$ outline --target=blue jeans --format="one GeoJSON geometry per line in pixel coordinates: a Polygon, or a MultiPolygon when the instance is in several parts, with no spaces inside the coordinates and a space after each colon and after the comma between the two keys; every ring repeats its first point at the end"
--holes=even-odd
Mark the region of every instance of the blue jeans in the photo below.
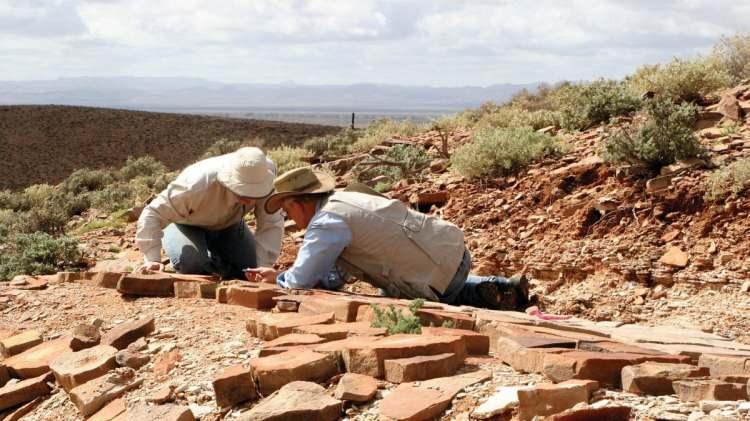
{"type": "Polygon", "coordinates": [[[463,258],[455,275],[444,294],[439,295],[440,302],[453,305],[464,305],[482,308],[488,306],[481,297],[477,289],[478,285],[484,282],[504,282],[506,279],[498,276],[484,276],[472,275],[469,273],[471,269],[471,255],[467,249],[464,254],[463,258]]]}
{"type": "Polygon", "coordinates": [[[257,266],[254,236],[245,222],[241,221],[236,224],[220,231],[211,231],[198,227],[171,223],[164,231],[163,247],[176,271],[183,274],[217,274],[226,279],[244,279],[243,268],[253,268],[257,266]]]}

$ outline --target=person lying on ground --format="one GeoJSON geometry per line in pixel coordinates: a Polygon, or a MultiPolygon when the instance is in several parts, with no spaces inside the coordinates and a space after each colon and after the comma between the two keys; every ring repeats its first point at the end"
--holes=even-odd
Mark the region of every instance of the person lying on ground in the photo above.
{"type": "Polygon", "coordinates": [[[265,202],[266,213],[274,213],[281,208],[301,228],[306,228],[303,242],[293,266],[288,270],[280,273],[267,266],[246,272],[247,279],[275,283],[286,288],[318,288],[335,290],[341,287],[350,274],[373,284],[390,297],[413,299],[419,298],[443,303],[496,309],[523,310],[528,304],[528,281],[523,275],[511,278],[470,275],[471,257],[465,245],[463,231],[456,226],[437,217],[414,211],[398,200],[389,199],[374,192],[334,191],[335,181],[330,175],[308,167],[292,170],[278,177],[274,182],[275,192],[265,202]]]}
{"type": "Polygon", "coordinates": [[[275,165],[259,148],[245,147],[231,153],[203,160],[193,164],[184,169],[172,183],[145,207],[138,221],[135,242],[144,256],[144,264],[135,270],[159,271],[165,269],[161,262],[162,244],[171,263],[176,271],[183,274],[217,274],[226,279],[244,279],[243,268],[273,265],[280,252],[283,229],[283,218],[279,212],[265,212],[265,200],[273,190],[273,181],[276,172],[275,165]],[[243,218],[250,210],[254,211],[256,227],[254,236],[243,218]]]}

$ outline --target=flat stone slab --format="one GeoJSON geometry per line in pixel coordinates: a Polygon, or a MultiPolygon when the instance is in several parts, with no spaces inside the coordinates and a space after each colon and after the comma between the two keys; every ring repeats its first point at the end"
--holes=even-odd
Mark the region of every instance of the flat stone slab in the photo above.
{"type": "Polygon", "coordinates": [[[252,335],[267,341],[292,333],[294,329],[303,326],[322,324],[329,324],[334,322],[334,317],[333,313],[309,315],[302,315],[294,313],[260,313],[249,319],[246,325],[248,332],[252,335]]]}
{"type": "Polygon", "coordinates": [[[195,421],[195,417],[189,407],[173,404],[168,404],[151,406],[144,402],[140,402],[131,408],[128,412],[128,421],[195,421]]]}
{"type": "Polygon", "coordinates": [[[606,406],[608,407],[572,409],[548,417],[549,421],[630,421],[632,409],[626,406],[606,406]]]}
{"type": "Polygon", "coordinates": [[[335,397],[340,400],[344,400],[361,403],[368,402],[374,398],[378,388],[378,381],[372,377],[353,373],[346,373],[340,379],[335,392],[335,397]]]}
{"type": "Polygon", "coordinates": [[[35,330],[27,330],[25,332],[0,340],[0,354],[6,358],[18,354],[39,344],[43,341],[40,333],[35,330]]]}
{"type": "Polygon", "coordinates": [[[71,348],[72,337],[63,337],[50,341],[44,342],[21,353],[6,359],[3,363],[14,377],[25,379],[37,377],[50,371],[50,362],[73,350],[71,348]]]}
{"type": "Polygon", "coordinates": [[[120,324],[113,328],[101,337],[101,344],[105,345],[109,345],[119,350],[126,348],[131,343],[142,337],[149,336],[155,329],[155,322],[153,317],[146,317],[137,320],[120,324]]]}
{"type": "Polygon", "coordinates": [[[544,361],[547,354],[559,354],[571,351],[567,348],[549,348],[545,347],[539,348],[527,348],[522,346],[517,342],[509,338],[499,338],[497,341],[497,348],[495,352],[496,357],[516,370],[523,373],[542,373],[544,370],[544,361]]]}
{"type": "Polygon", "coordinates": [[[75,387],[95,378],[102,376],[116,367],[115,357],[117,353],[116,348],[106,345],[99,345],[76,352],[66,354],[55,360],[50,363],[50,368],[59,384],[68,392],[75,387]]]}
{"type": "Polygon", "coordinates": [[[166,273],[154,274],[134,274],[130,273],[120,278],[117,283],[117,291],[124,295],[141,296],[154,296],[169,297],[174,296],[174,277],[166,273]]]}
{"type": "Polygon", "coordinates": [[[315,291],[311,294],[304,294],[286,295],[276,298],[277,301],[293,301],[298,303],[298,313],[308,315],[317,314],[334,313],[335,321],[344,322],[353,322],[356,320],[359,307],[366,306],[368,302],[353,296],[349,296],[327,293],[323,293],[315,291]]]}
{"type": "Polygon", "coordinates": [[[46,382],[54,380],[51,373],[45,373],[40,376],[23,380],[14,384],[3,386],[0,390],[0,411],[14,407],[31,401],[39,397],[49,395],[51,390],[46,382]]]}
{"type": "Polygon", "coordinates": [[[261,394],[266,396],[279,389],[285,385],[294,381],[303,381],[324,382],[338,373],[337,361],[334,355],[317,353],[309,350],[291,351],[275,355],[250,360],[253,376],[257,380],[261,394]]]}
{"type": "Polygon", "coordinates": [[[88,417],[87,421],[111,421],[124,418],[126,418],[125,414],[127,410],[126,403],[121,397],[110,402],[103,407],[89,418],[88,417]]]}
{"type": "Polygon", "coordinates": [[[244,285],[242,286],[230,286],[227,291],[227,304],[234,305],[238,305],[250,308],[259,309],[272,309],[276,304],[273,298],[284,294],[283,290],[276,287],[265,284],[253,284],[244,285]]]}
{"type": "Polygon", "coordinates": [[[255,406],[239,418],[240,421],[300,421],[304,420],[327,421],[334,421],[340,419],[342,410],[342,402],[330,396],[325,388],[317,384],[303,381],[296,381],[288,384],[255,406]]]}
{"type": "Polygon", "coordinates": [[[518,416],[520,420],[525,421],[530,420],[537,416],[547,416],[556,414],[566,410],[580,403],[588,403],[591,395],[599,386],[596,381],[588,380],[570,380],[557,384],[539,384],[530,389],[518,390],[517,393],[519,400],[519,412],[518,416]]]}
{"type": "Polygon", "coordinates": [[[380,378],[385,374],[384,364],[385,360],[389,360],[449,353],[455,354],[462,362],[466,355],[466,346],[463,338],[456,336],[433,336],[398,334],[367,343],[360,347],[354,346],[342,349],[341,353],[343,361],[348,371],[380,378]]]}
{"type": "Polygon", "coordinates": [[[352,322],[350,323],[339,323],[311,325],[300,326],[293,329],[295,333],[313,334],[324,338],[328,341],[340,340],[352,336],[386,336],[386,328],[379,328],[371,327],[369,322],[352,322]]]}
{"type": "Polygon", "coordinates": [[[670,395],[675,393],[673,386],[673,381],[696,377],[705,377],[709,375],[709,370],[705,367],[701,367],[685,364],[675,364],[651,362],[647,362],[641,364],[624,367],[621,372],[622,384],[622,389],[627,392],[638,394],[653,395],[670,395]]]}
{"type": "Polygon", "coordinates": [[[439,327],[422,327],[422,335],[435,336],[458,336],[463,338],[466,344],[468,354],[477,355],[486,355],[489,353],[490,343],[489,336],[476,332],[470,330],[439,327]]]}
{"type": "Polygon", "coordinates": [[[739,375],[744,374],[750,374],[750,357],[740,356],[715,355],[709,354],[704,354],[699,357],[698,365],[709,369],[711,376],[739,375]]]}
{"type": "Polygon", "coordinates": [[[323,338],[314,334],[290,333],[279,337],[264,344],[264,347],[272,348],[273,347],[281,347],[303,345],[314,345],[327,341],[323,338]]]}
{"type": "Polygon", "coordinates": [[[107,374],[73,388],[70,392],[70,399],[75,404],[82,416],[86,417],[95,413],[111,401],[121,396],[129,390],[139,387],[142,383],[144,379],[136,379],[134,370],[128,368],[121,368],[107,374]]]}
{"type": "Polygon", "coordinates": [[[385,380],[394,383],[401,383],[432,379],[438,377],[446,377],[454,374],[463,361],[453,353],[446,353],[442,354],[421,356],[399,359],[385,360],[384,363],[385,380]]]}
{"type": "Polygon", "coordinates": [[[400,384],[380,402],[380,415],[382,420],[393,421],[421,421],[430,420],[440,415],[447,409],[455,395],[468,386],[491,379],[492,375],[488,372],[480,371],[455,376],[438,378],[420,382],[400,384]]]}
{"type": "Polygon", "coordinates": [[[748,387],[746,383],[733,383],[712,379],[710,380],[679,380],[674,382],[673,386],[680,400],[684,402],[693,402],[705,400],[724,401],[748,400],[748,387]]]}
{"type": "Polygon", "coordinates": [[[527,390],[532,387],[527,386],[515,386],[511,387],[499,387],[493,395],[492,395],[471,413],[471,419],[490,419],[511,410],[519,405],[518,394],[518,390],[527,390]]]}
{"type": "Polygon", "coordinates": [[[249,366],[239,365],[234,365],[223,370],[213,379],[213,388],[215,393],[217,405],[223,408],[231,407],[239,403],[257,398],[256,386],[253,380],[252,371],[249,366]]]}

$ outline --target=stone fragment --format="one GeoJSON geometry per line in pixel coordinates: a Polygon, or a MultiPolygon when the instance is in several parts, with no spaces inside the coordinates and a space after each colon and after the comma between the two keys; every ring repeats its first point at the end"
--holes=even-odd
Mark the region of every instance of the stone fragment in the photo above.
{"type": "Polygon", "coordinates": [[[247,325],[247,330],[254,336],[269,341],[284,335],[290,334],[296,328],[308,325],[325,324],[334,323],[334,317],[332,313],[309,315],[302,315],[290,313],[267,314],[263,313],[248,320],[247,325]]]}
{"type": "Polygon", "coordinates": [[[257,396],[256,390],[252,375],[251,368],[241,365],[234,365],[223,370],[213,379],[213,388],[215,393],[217,405],[223,408],[231,407],[239,403],[255,399],[257,396]]]}
{"type": "Polygon", "coordinates": [[[53,380],[52,373],[45,373],[37,377],[29,378],[0,388],[0,411],[31,401],[39,397],[48,395],[51,391],[48,382],[53,380]]]}
{"type": "Polygon", "coordinates": [[[218,286],[216,290],[216,296],[215,294],[216,300],[220,303],[227,303],[227,295],[229,288],[230,287],[224,286],[218,286]]]}
{"type": "Polygon", "coordinates": [[[260,348],[258,356],[263,357],[275,355],[291,351],[294,352],[306,350],[314,350],[314,345],[294,345],[290,346],[283,346],[266,348],[266,347],[260,348]]]}
{"type": "Polygon", "coordinates": [[[174,392],[175,388],[174,385],[167,385],[162,387],[151,393],[147,400],[149,402],[157,404],[162,404],[173,401],[175,399],[174,392]]]}
{"type": "Polygon", "coordinates": [[[4,386],[10,379],[10,373],[8,369],[4,364],[0,363],[0,387],[4,386]]]}
{"type": "Polygon", "coordinates": [[[118,420],[118,417],[123,417],[127,409],[125,401],[121,398],[118,398],[108,403],[89,418],[88,417],[87,421],[109,421],[118,420]]]}
{"type": "Polygon", "coordinates": [[[369,322],[352,322],[350,323],[343,323],[321,324],[300,326],[293,329],[295,333],[313,334],[323,338],[327,341],[341,340],[351,336],[386,336],[386,328],[377,328],[371,327],[369,322]]]}
{"type": "Polygon", "coordinates": [[[201,281],[177,281],[173,283],[174,290],[174,294],[176,298],[183,298],[187,299],[192,298],[202,298],[201,287],[201,281]]]}
{"type": "Polygon", "coordinates": [[[367,402],[373,399],[377,391],[378,385],[377,380],[371,377],[354,373],[346,373],[340,379],[335,392],[335,397],[340,400],[344,400],[361,403],[367,402]]]}
{"type": "Polygon", "coordinates": [[[153,370],[154,375],[158,377],[166,376],[177,364],[182,358],[182,356],[179,352],[175,351],[170,351],[161,353],[154,359],[153,370]]]}
{"type": "Polygon", "coordinates": [[[730,93],[727,93],[722,96],[720,101],[717,105],[716,111],[720,113],[725,117],[736,122],[743,122],[744,116],[744,111],[736,97],[730,93]]]}
{"type": "Polygon", "coordinates": [[[471,419],[491,419],[504,413],[518,406],[518,390],[526,390],[532,388],[528,386],[515,386],[511,387],[501,387],[484,402],[471,413],[471,419]]]}
{"type": "Polygon", "coordinates": [[[21,282],[17,282],[17,276],[14,280],[10,282],[10,285],[18,289],[23,290],[41,290],[46,289],[48,285],[48,281],[46,279],[28,276],[20,275],[24,277],[21,282]]]}
{"type": "Polygon", "coordinates": [[[73,337],[71,343],[71,347],[74,351],[78,351],[98,345],[101,340],[99,329],[96,325],[90,324],[79,324],[74,328],[72,333],[73,337]]]}
{"type": "Polygon", "coordinates": [[[144,402],[140,402],[132,407],[128,412],[128,421],[195,421],[195,418],[189,407],[174,404],[170,404],[151,406],[144,402]]]}
{"type": "Polygon", "coordinates": [[[684,402],[694,402],[704,400],[716,400],[720,401],[737,400],[748,400],[748,395],[747,384],[741,383],[731,383],[713,379],[709,380],[679,380],[674,382],[673,386],[680,400],[684,402]]]}
{"type": "Polygon", "coordinates": [[[278,288],[262,284],[250,286],[230,286],[227,292],[227,304],[236,305],[257,309],[270,309],[275,306],[275,302],[272,298],[284,295],[283,291],[278,288]]]}
{"type": "Polygon", "coordinates": [[[496,357],[516,370],[523,373],[542,373],[544,370],[544,361],[547,354],[557,354],[571,351],[567,348],[529,348],[522,346],[517,342],[510,338],[500,338],[497,342],[498,344],[495,353],[496,357]]]}
{"type": "Polygon", "coordinates": [[[16,335],[20,332],[14,329],[4,328],[0,327],[0,340],[2,340],[16,335]]]}
{"type": "Polygon", "coordinates": [[[307,350],[284,353],[266,357],[254,359],[250,361],[254,378],[258,381],[260,393],[265,396],[279,389],[286,384],[298,380],[304,381],[323,382],[339,372],[336,359],[333,355],[322,354],[307,350]]]}
{"type": "Polygon", "coordinates": [[[589,380],[571,380],[556,384],[539,384],[530,389],[518,391],[519,405],[519,419],[524,421],[529,420],[537,416],[547,416],[556,414],[566,410],[580,403],[588,403],[592,393],[598,388],[598,382],[589,380]]]}
{"type": "Polygon", "coordinates": [[[438,336],[458,336],[463,338],[466,344],[467,353],[474,355],[487,355],[489,352],[490,342],[488,336],[480,333],[469,330],[438,327],[425,327],[421,329],[423,335],[438,336]]]}
{"type": "Polygon", "coordinates": [[[456,311],[445,311],[432,308],[421,308],[416,312],[423,326],[443,326],[447,324],[456,329],[473,331],[475,322],[474,315],[456,311]]]}
{"type": "Polygon", "coordinates": [[[78,281],[84,279],[83,273],[79,272],[57,272],[57,281],[61,283],[73,282],[78,281]]]}
{"type": "Polygon", "coordinates": [[[651,194],[661,192],[667,190],[671,186],[673,177],[670,175],[663,175],[665,176],[660,176],[650,179],[646,183],[646,191],[651,194]]]}
{"type": "Polygon", "coordinates": [[[280,312],[298,312],[299,307],[299,303],[294,301],[290,301],[278,300],[276,302],[276,306],[275,308],[280,312]]]}
{"type": "Polygon", "coordinates": [[[321,343],[326,341],[322,338],[313,334],[309,334],[291,333],[279,337],[266,343],[263,347],[280,347],[302,345],[312,345],[321,343]]]}
{"type": "Polygon", "coordinates": [[[51,361],[63,356],[64,354],[72,352],[70,346],[72,339],[71,337],[64,337],[49,341],[44,342],[21,353],[13,356],[7,359],[3,362],[13,376],[18,378],[25,379],[36,377],[46,373],[50,370],[49,366],[51,361]]]}
{"type": "Polygon", "coordinates": [[[240,421],[300,421],[304,420],[327,421],[334,421],[341,418],[342,402],[331,397],[324,387],[314,383],[302,381],[294,381],[284,386],[278,391],[261,402],[239,418],[240,421]]]}
{"type": "Polygon", "coordinates": [[[156,296],[169,297],[174,296],[174,286],[175,278],[166,273],[150,274],[139,274],[129,273],[120,278],[117,284],[117,291],[124,295],[143,296],[156,296]]]}
{"type": "Polygon", "coordinates": [[[698,366],[708,368],[711,376],[737,375],[744,374],[750,374],[750,357],[722,355],[701,354],[698,361],[698,366]]]}
{"type": "Polygon", "coordinates": [[[40,397],[33,400],[8,411],[0,413],[0,418],[2,418],[2,421],[19,421],[31,412],[32,412],[37,405],[45,398],[40,397]]]}
{"type": "Polygon", "coordinates": [[[81,414],[86,417],[96,412],[109,402],[121,396],[129,390],[139,387],[142,383],[144,379],[136,379],[134,370],[127,368],[119,368],[107,374],[80,385],[70,390],[70,399],[76,406],[81,414]]]}
{"type": "Polygon", "coordinates": [[[27,330],[25,332],[0,340],[0,353],[5,357],[9,357],[18,354],[39,344],[42,343],[42,338],[39,332],[35,330],[27,330]]]}
{"type": "Polygon", "coordinates": [[[417,356],[408,358],[388,360],[384,361],[385,380],[394,383],[400,383],[424,380],[439,377],[446,377],[454,374],[463,361],[458,358],[454,353],[446,353],[437,355],[417,356]]]}
{"type": "Polygon", "coordinates": [[[552,416],[547,419],[550,421],[630,421],[632,409],[626,406],[606,406],[596,408],[590,407],[577,409],[573,408],[552,416]]]}
{"type": "Polygon", "coordinates": [[[131,343],[142,337],[144,337],[152,333],[155,329],[154,317],[146,317],[134,321],[121,324],[113,328],[104,335],[101,340],[101,344],[109,345],[119,350],[127,347],[131,343]]]}
{"type": "Polygon", "coordinates": [[[687,254],[678,247],[673,246],[668,248],[665,254],[660,258],[659,262],[668,265],[680,268],[683,268],[687,266],[689,258],[687,254]]]}
{"type": "Polygon", "coordinates": [[[466,357],[466,347],[463,338],[455,336],[430,336],[403,334],[398,334],[370,342],[361,347],[349,347],[341,350],[342,358],[348,372],[353,372],[381,378],[384,374],[384,361],[389,360],[449,353],[455,354],[456,358],[461,361],[466,357]]]}
{"type": "Polygon", "coordinates": [[[301,314],[322,314],[333,313],[336,321],[343,322],[352,322],[356,321],[358,309],[368,303],[361,300],[356,300],[346,297],[327,294],[325,295],[309,295],[301,296],[298,311],[301,314]]]}
{"type": "Polygon", "coordinates": [[[670,395],[675,393],[672,383],[676,380],[686,379],[692,377],[703,377],[709,375],[709,370],[704,367],[700,367],[684,364],[676,364],[649,362],[646,362],[637,365],[625,366],[622,370],[621,374],[622,382],[622,389],[627,392],[638,394],[655,395],[670,395]]]}
{"type": "Polygon", "coordinates": [[[51,362],[50,368],[59,384],[68,392],[75,387],[95,378],[100,377],[116,367],[115,358],[117,351],[115,348],[107,345],[99,345],[80,351],[66,354],[51,362]]]}
{"type": "Polygon", "coordinates": [[[136,370],[147,364],[151,359],[150,355],[143,353],[131,350],[126,348],[126,349],[118,351],[115,358],[118,365],[131,368],[136,370]]]}
{"type": "Polygon", "coordinates": [[[119,280],[127,274],[119,272],[98,272],[94,275],[93,280],[94,284],[100,287],[112,289],[116,289],[118,284],[119,280]]]}
{"type": "Polygon", "coordinates": [[[427,421],[439,416],[449,406],[451,401],[461,390],[473,384],[482,382],[492,378],[491,373],[480,371],[449,377],[437,378],[421,382],[403,383],[398,386],[380,402],[380,419],[390,421],[427,421]]]}

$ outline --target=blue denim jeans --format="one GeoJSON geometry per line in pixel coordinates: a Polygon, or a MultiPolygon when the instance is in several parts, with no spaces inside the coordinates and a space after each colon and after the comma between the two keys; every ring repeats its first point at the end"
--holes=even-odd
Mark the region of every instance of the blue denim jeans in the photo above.
{"type": "Polygon", "coordinates": [[[483,308],[488,306],[481,297],[477,289],[478,285],[484,282],[505,282],[505,278],[497,276],[484,276],[472,275],[469,273],[471,269],[471,255],[467,249],[464,254],[463,258],[455,275],[444,294],[439,295],[440,302],[453,305],[464,305],[483,308]]]}
{"type": "Polygon", "coordinates": [[[217,274],[226,279],[244,279],[243,268],[253,268],[257,266],[254,236],[245,222],[241,221],[236,224],[220,231],[211,231],[198,227],[171,223],[164,231],[163,247],[176,271],[183,274],[217,274]]]}

